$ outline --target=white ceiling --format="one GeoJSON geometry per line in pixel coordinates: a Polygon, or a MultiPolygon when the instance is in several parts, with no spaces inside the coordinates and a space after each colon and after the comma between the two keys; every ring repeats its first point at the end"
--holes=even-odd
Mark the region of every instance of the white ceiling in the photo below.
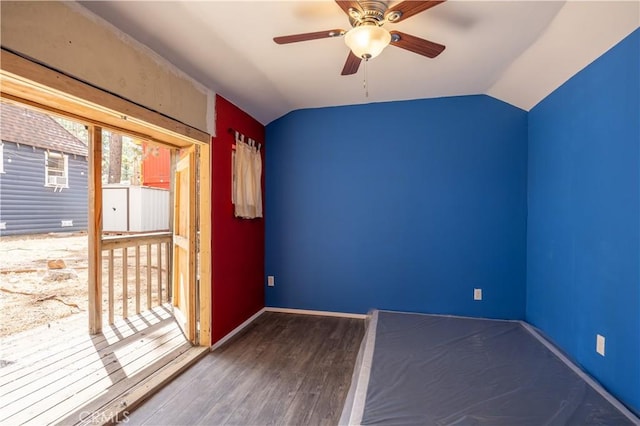
{"type": "Polygon", "coordinates": [[[640,26],[640,0],[621,1],[511,1],[451,0],[397,24],[385,24],[385,29],[394,29],[446,45],[446,50],[434,60],[391,46],[367,64],[369,97],[363,89],[363,67],[353,76],[340,76],[348,51],[342,38],[317,40],[278,46],[272,40],[274,36],[350,27],[347,17],[333,1],[264,1],[135,1],[81,2],[82,5],[153,50],[199,82],[236,104],[264,125],[295,109],[473,94],[487,94],[524,109],[529,110],[561,84],[640,26]]]}

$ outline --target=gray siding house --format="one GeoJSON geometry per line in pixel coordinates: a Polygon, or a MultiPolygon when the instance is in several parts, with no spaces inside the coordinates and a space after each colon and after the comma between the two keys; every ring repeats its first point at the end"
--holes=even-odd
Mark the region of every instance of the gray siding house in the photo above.
{"type": "Polygon", "coordinates": [[[0,102],[0,236],[50,233],[55,232],[87,231],[88,170],[87,145],[70,133],[51,117],[43,113],[0,102]]]}

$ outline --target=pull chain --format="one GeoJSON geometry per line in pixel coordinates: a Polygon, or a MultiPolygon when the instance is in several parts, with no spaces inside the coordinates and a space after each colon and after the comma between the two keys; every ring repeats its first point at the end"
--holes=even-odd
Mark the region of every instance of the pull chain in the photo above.
{"type": "Polygon", "coordinates": [[[365,95],[368,99],[368,93],[369,95],[368,89],[368,85],[367,68],[368,58],[365,58],[364,61],[364,74],[363,87],[365,91],[365,95]]]}

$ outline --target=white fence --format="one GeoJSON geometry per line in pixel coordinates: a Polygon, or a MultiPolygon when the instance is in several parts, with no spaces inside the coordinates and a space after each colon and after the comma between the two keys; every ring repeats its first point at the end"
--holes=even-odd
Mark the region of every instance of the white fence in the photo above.
{"type": "Polygon", "coordinates": [[[165,231],[169,230],[170,207],[169,202],[169,190],[140,186],[129,186],[114,184],[103,185],[102,193],[103,211],[103,231],[112,232],[138,232],[165,231]]]}

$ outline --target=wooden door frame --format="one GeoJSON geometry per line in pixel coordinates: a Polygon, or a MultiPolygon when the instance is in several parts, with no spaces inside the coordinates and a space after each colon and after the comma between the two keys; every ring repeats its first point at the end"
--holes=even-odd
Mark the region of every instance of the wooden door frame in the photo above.
{"type": "MultiPolygon", "coordinates": [[[[200,146],[201,151],[199,167],[199,214],[202,219],[208,218],[211,207],[210,135],[178,121],[162,115],[64,74],[3,49],[0,58],[0,95],[5,101],[17,103],[52,114],[61,116],[90,125],[89,160],[89,295],[94,298],[89,309],[89,331],[94,335],[102,330],[101,273],[98,269],[101,253],[100,241],[102,225],[101,167],[101,144],[95,143],[103,128],[176,147],[200,146]]],[[[200,265],[200,283],[198,295],[200,311],[200,346],[211,346],[211,220],[200,220],[200,250],[198,254],[200,265]]]]}
{"type": "Polygon", "coordinates": [[[174,192],[173,217],[173,276],[172,285],[173,289],[172,302],[175,318],[187,339],[193,343],[198,343],[197,328],[198,312],[196,312],[197,262],[197,199],[191,196],[196,192],[196,149],[190,148],[184,157],[177,159],[175,172],[172,176],[174,192]],[[180,277],[186,277],[187,281],[184,285],[180,277]],[[186,192],[186,200],[182,192],[186,192]],[[182,179],[185,174],[186,180],[182,179]],[[186,224],[187,228],[183,229],[186,224]]]}
{"type": "Polygon", "coordinates": [[[102,128],[94,125],[89,125],[89,143],[88,168],[89,172],[88,187],[89,191],[88,202],[88,295],[89,301],[88,306],[89,334],[99,334],[102,329],[102,273],[101,269],[102,257],[102,134],[102,128]]]}

